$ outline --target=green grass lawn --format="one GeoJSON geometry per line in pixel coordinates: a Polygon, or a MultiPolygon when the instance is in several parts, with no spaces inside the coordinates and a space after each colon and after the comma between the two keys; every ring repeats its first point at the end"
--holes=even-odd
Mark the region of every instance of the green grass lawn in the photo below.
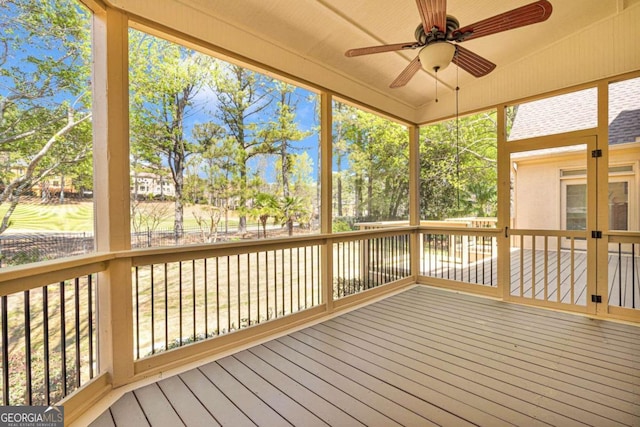
{"type": "MultiPolygon", "coordinates": [[[[17,206],[10,219],[10,226],[6,233],[11,233],[12,230],[29,231],[55,231],[78,232],[93,232],[93,202],[72,202],[64,204],[21,203],[17,206]]],[[[3,204],[0,208],[0,215],[5,216],[8,206],[3,204]]]]}
{"type": "MultiPolygon", "coordinates": [[[[45,204],[35,201],[28,201],[18,205],[12,215],[9,228],[5,233],[9,234],[18,231],[38,232],[47,231],[72,232],[93,232],[94,227],[93,202],[89,201],[76,202],[70,201],[64,204],[45,204]]],[[[157,229],[172,229],[174,224],[173,213],[173,202],[167,202],[169,209],[166,216],[159,225],[157,229]]],[[[186,207],[184,214],[184,228],[191,229],[198,227],[190,208],[186,207]]],[[[229,221],[229,228],[235,230],[238,222],[234,215],[229,221]]],[[[7,211],[8,205],[4,204],[0,206],[0,219],[7,211]]],[[[220,231],[224,230],[224,218],[219,225],[220,231]]]]}

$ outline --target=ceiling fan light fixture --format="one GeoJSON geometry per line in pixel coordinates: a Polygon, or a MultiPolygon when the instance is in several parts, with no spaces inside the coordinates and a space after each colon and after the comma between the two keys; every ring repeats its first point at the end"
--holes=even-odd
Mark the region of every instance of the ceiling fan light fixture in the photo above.
{"type": "Polygon", "coordinates": [[[428,71],[440,71],[446,68],[451,62],[454,56],[456,49],[455,45],[442,40],[441,42],[431,43],[420,50],[419,55],[419,59],[422,67],[428,71]]]}

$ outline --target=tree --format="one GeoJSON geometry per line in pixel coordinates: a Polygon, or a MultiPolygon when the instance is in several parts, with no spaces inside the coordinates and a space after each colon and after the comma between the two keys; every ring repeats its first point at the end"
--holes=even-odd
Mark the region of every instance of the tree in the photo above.
{"type": "Polygon", "coordinates": [[[228,233],[228,214],[231,199],[238,195],[237,186],[232,177],[237,175],[237,166],[235,162],[236,156],[235,151],[237,147],[227,135],[226,130],[221,126],[212,122],[207,122],[194,125],[192,134],[200,149],[199,155],[197,159],[199,176],[203,175],[205,197],[209,205],[218,207],[223,211],[225,218],[225,232],[228,233]]]}
{"type": "Polygon", "coordinates": [[[193,215],[200,229],[203,243],[213,243],[217,241],[218,233],[218,226],[221,219],[221,209],[217,207],[209,205],[204,206],[200,206],[198,210],[194,211],[193,215]]]}
{"type": "Polygon", "coordinates": [[[251,178],[250,161],[263,154],[274,154],[274,149],[272,141],[265,137],[263,130],[265,124],[260,122],[260,113],[266,110],[271,102],[271,88],[265,77],[239,66],[235,65],[218,63],[218,71],[215,77],[212,87],[219,102],[215,113],[216,117],[224,127],[228,136],[234,158],[231,178],[234,182],[234,186],[237,190],[240,214],[238,226],[238,233],[246,233],[246,214],[251,191],[249,184],[251,178]]]}
{"type": "Polygon", "coordinates": [[[277,217],[281,222],[282,225],[287,227],[289,237],[293,235],[293,230],[294,222],[302,216],[306,215],[308,211],[302,198],[294,196],[287,196],[280,199],[278,206],[279,211],[278,212],[277,217]]]}
{"type": "MultiPolygon", "coordinates": [[[[263,237],[267,238],[266,225],[269,218],[277,218],[279,211],[279,206],[277,198],[272,193],[258,193],[253,200],[253,205],[250,211],[249,215],[253,218],[257,219],[262,227],[263,231],[263,237]]],[[[258,233],[258,237],[260,237],[260,233],[258,233]]]]}
{"type": "Polygon", "coordinates": [[[497,136],[496,111],[488,111],[443,122],[422,128],[420,142],[421,186],[421,218],[438,219],[461,215],[476,215],[482,212],[486,215],[496,211],[496,200],[494,196],[497,183],[497,136]],[[483,204],[481,209],[476,208],[478,203],[483,204]]]}
{"type": "Polygon", "coordinates": [[[355,117],[356,109],[340,102],[334,102],[333,107],[333,119],[334,123],[333,130],[333,148],[332,146],[335,167],[336,169],[336,183],[335,188],[337,217],[344,217],[343,206],[343,169],[344,157],[347,155],[349,143],[347,139],[347,131],[353,126],[352,122],[355,117]]]}
{"type": "Polygon", "coordinates": [[[275,115],[275,119],[269,123],[262,133],[262,138],[267,141],[272,148],[279,156],[279,172],[278,177],[282,187],[282,195],[285,197],[290,195],[290,181],[293,168],[293,162],[294,150],[292,142],[300,141],[312,134],[312,132],[305,132],[300,130],[296,121],[296,113],[297,101],[295,98],[295,87],[286,83],[274,80],[273,83],[275,93],[278,98],[275,115]]]}
{"type": "MultiPolygon", "coordinates": [[[[8,170],[2,177],[2,190],[0,204],[9,204],[0,226],[0,234],[10,226],[10,219],[22,196],[49,176],[61,173],[63,166],[67,174],[74,174],[74,167],[84,161],[90,162],[92,147],[91,129],[90,60],[90,15],[73,0],[54,0],[43,2],[23,0],[6,0],[0,3],[0,89],[0,152],[5,158],[8,170]]],[[[86,164],[79,169],[86,169],[86,164]]]]}
{"type": "Polygon", "coordinates": [[[131,99],[131,140],[137,147],[132,151],[152,165],[155,153],[161,153],[170,170],[175,189],[174,233],[180,237],[183,232],[185,195],[184,190],[184,180],[188,157],[200,149],[191,141],[185,131],[185,120],[189,115],[198,112],[196,98],[208,83],[211,76],[213,60],[209,57],[172,43],[134,30],[130,30],[130,77],[131,99]]]}
{"type": "Polygon", "coordinates": [[[408,139],[406,131],[403,127],[379,116],[339,104],[334,129],[334,154],[336,158],[337,179],[338,216],[341,212],[345,189],[352,189],[354,205],[354,213],[356,217],[365,216],[372,220],[395,219],[406,216],[408,209],[407,201],[408,191],[408,139]],[[348,161],[348,170],[343,171],[345,157],[348,161]]]}

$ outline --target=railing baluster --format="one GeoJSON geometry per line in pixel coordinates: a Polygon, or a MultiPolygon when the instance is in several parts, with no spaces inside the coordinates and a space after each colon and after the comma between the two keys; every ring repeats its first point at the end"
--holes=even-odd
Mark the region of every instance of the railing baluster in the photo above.
{"type": "MultiPolygon", "coordinates": [[[[482,284],[486,283],[487,271],[487,263],[483,261],[482,266],[482,284]]],[[[490,268],[491,278],[493,281],[493,253],[491,253],[491,264],[490,268]]],[[[487,245],[487,240],[486,236],[482,236],[482,246],[483,250],[484,250],[486,243],[487,245]]],[[[493,250],[493,248],[490,249],[493,250]]]]}
{"type": "Polygon", "coordinates": [[[532,267],[531,278],[532,282],[531,283],[532,288],[532,293],[531,298],[535,300],[536,294],[536,287],[535,289],[536,281],[536,239],[534,235],[532,238],[532,264],[531,269],[532,267]]]}
{"type": "MultiPolygon", "coordinates": [[[[300,261],[301,261],[300,254],[300,247],[296,247],[296,258],[297,258],[296,262],[297,268],[296,267],[297,283],[297,311],[300,311],[301,307],[301,290],[300,261]]],[[[303,265],[304,272],[306,272],[306,260],[305,258],[305,262],[303,265]]],[[[305,306],[306,308],[306,303],[305,306]]]]}
{"type": "Polygon", "coordinates": [[[65,304],[65,282],[63,281],[59,283],[60,307],[60,342],[61,364],[61,368],[62,376],[61,380],[62,388],[62,395],[65,396],[67,395],[67,379],[66,352],[66,320],[65,315],[66,311],[65,304]]]}
{"type": "MultiPolygon", "coordinates": [[[[307,246],[303,246],[304,265],[304,269],[303,273],[304,281],[304,309],[308,308],[308,290],[309,282],[308,284],[309,279],[307,267],[308,264],[307,259],[308,261],[307,246]]],[[[313,279],[311,276],[311,284],[313,287],[313,279]]]]}
{"type": "Polygon", "coordinates": [[[289,254],[289,276],[290,306],[290,313],[293,313],[293,260],[293,256],[292,258],[293,251],[290,247],[288,250],[289,254]]]}
{"type": "Polygon", "coordinates": [[[281,298],[282,314],[286,316],[285,295],[285,287],[286,289],[285,280],[285,258],[284,249],[281,249],[280,253],[281,257],[281,268],[282,286],[281,293],[282,291],[281,298]]]}
{"type": "Polygon", "coordinates": [[[215,259],[216,281],[216,335],[221,335],[220,320],[220,287],[219,264],[219,259],[217,256],[215,259]]]}
{"type": "Polygon", "coordinates": [[[265,290],[266,306],[266,310],[265,317],[267,321],[270,317],[269,304],[269,251],[265,251],[265,290]]]}
{"type": "Polygon", "coordinates": [[[632,306],[632,308],[636,308],[635,299],[635,297],[634,284],[636,280],[635,271],[635,244],[632,243],[631,246],[632,250],[632,254],[631,258],[632,266],[631,270],[632,274],[631,286],[632,306]]]}
{"type": "Polygon", "coordinates": [[[278,272],[277,263],[277,251],[273,250],[273,257],[274,285],[274,318],[278,318],[278,304],[277,287],[278,289],[277,282],[277,270],[278,272]]]}
{"type": "Polygon", "coordinates": [[[81,367],[80,328],[80,280],[77,276],[74,281],[74,288],[75,310],[75,366],[76,382],[75,384],[76,388],[79,388],[81,384],[81,367]]]}
{"type": "Polygon", "coordinates": [[[93,275],[89,274],[87,277],[88,301],[88,342],[89,364],[89,378],[93,379],[94,375],[94,342],[93,344],[94,337],[94,333],[93,314],[94,310],[93,301],[93,275]]]}
{"type": "Polygon", "coordinates": [[[151,335],[151,354],[155,354],[155,294],[154,290],[155,286],[154,273],[154,266],[152,263],[150,266],[150,293],[151,305],[150,309],[151,325],[150,331],[151,335]]]}
{"type": "Polygon", "coordinates": [[[237,326],[239,330],[241,326],[241,309],[242,305],[241,298],[241,271],[240,254],[236,254],[236,266],[237,272],[236,270],[237,292],[237,318],[238,324],[237,326]]]}
{"type": "Polygon", "coordinates": [[[428,270],[430,275],[431,275],[433,270],[432,259],[433,257],[432,252],[432,244],[431,239],[432,241],[432,236],[431,234],[427,234],[427,238],[428,256],[428,270]]]}
{"type": "Polygon", "coordinates": [[[43,347],[44,358],[45,392],[45,404],[49,406],[51,402],[50,389],[50,357],[49,322],[48,299],[48,286],[42,287],[43,293],[43,334],[44,338],[43,347]]]}
{"type": "Polygon", "coordinates": [[[490,280],[490,286],[494,285],[493,279],[494,275],[494,261],[495,263],[494,256],[494,243],[495,237],[491,237],[489,238],[490,244],[490,275],[491,279],[490,280]]]}
{"type": "Polygon", "coordinates": [[[197,305],[196,280],[196,262],[195,258],[192,262],[192,311],[193,309],[192,317],[193,326],[192,328],[193,334],[193,338],[194,342],[197,338],[197,327],[196,329],[197,321],[196,319],[197,315],[196,307],[197,305]]]}
{"type": "Polygon", "coordinates": [[[557,257],[557,291],[556,302],[560,303],[561,301],[561,282],[562,284],[561,277],[561,242],[562,238],[561,237],[557,237],[556,239],[557,243],[557,249],[556,247],[557,257]]]}
{"type": "Polygon", "coordinates": [[[205,337],[209,338],[209,319],[208,314],[209,314],[208,291],[208,258],[204,257],[203,260],[203,278],[204,300],[204,323],[205,327],[204,331],[205,337]]]}
{"type": "Polygon", "coordinates": [[[169,305],[168,292],[168,267],[167,263],[164,263],[164,309],[165,331],[165,350],[169,350],[169,334],[168,309],[169,305]]]}
{"type": "Polygon", "coordinates": [[[226,283],[227,287],[226,291],[227,299],[227,332],[231,332],[231,292],[230,288],[231,284],[231,273],[230,256],[226,256],[226,270],[227,274],[226,283]]]}
{"type": "MultiPolygon", "coordinates": [[[[310,266],[311,268],[311,278],[312,282],[311,287],[311,302],[313,306],[314,304],[315,298],[314,300],[315,289],[314,282],[316,282],[315,280],[314,267],[315,262],[311,262],[310,266]]],[[[314,251],[314,247],[312,247],[311,250],[311,257],[313,261],[314,251]]],[[[319,257],[316,261],[319,266],[319,257]]],[[[317,282],[319,283],[319,279],[317,282]]],[[[318,296],[318,300],[320,299],[318,296]]]]}
{"type": "Polygon", "coordinates": [[[520,297],[524,297],[524,235],[520,235],[520,245],[519,252],[520,258],[519,256],[520,266],[520,297]]]}
{"type": "Polygon", "coordinates": [[[3,406],[9,406],[10,402],[10,387],[9,368],[9,358],[8,349],[9,345],[8,330],[8,299],[6,295],[1,297],[2,305],[2,359],[3,381],[3,406]]]}
{"type": "Polygon", "coordinates": [[[139,297],[140,293],[139,288],[139,268],[137,265],[135,268],[135,298],[136,304],[135,315],[136,319],[135,320],[136,342],[136,358],[140,359],[140,317],[139,313],[140,309],[139,297]]]}
{"type": "Polygon", "coordinates": [[[543,293],[544,300],[547,301],[548,299],[548,236],[544,236],[544,274],[543,272],[544,276],[543,284],[544,288],[543,293]]]}
{"type": "Polygon", "coordinates": [[[24,314],[25,330],[24,328],[25,336],[25,378],[26,382],[25,387],[25,392],[26,404],[30,406],[33,402],[32,385],[32,366],[31,355],[32,351],[31,346],[31,325],[30,302],[30,291],[24,291],[24,314]]]}
{"type": "Polygon", "coordinates": [[[246,253],[246,261],[247,283],[247,326],[251,326],[251,276],[251,272],[250,253],[246,253]]]}
{"type": "Polygon", "coordinates": [[[622,243],[618,243],[618,276],[619,298],[619,306],[622,307],[622,297],[623,293],[622,286],[622,243]]]}
{"type": "Polygon", "coordinates": [[[178,261],[179,271],[179,281],[178,279],[179,285],[179,346],[182,346],[183,342],[183,284],[183,274],[182,261],[178,261]]]}
{"type": "Polygon", "coordinates": [[[260,308],[261,304],[260,303],[261,299],[260,294],[260,258],[261,252],[256,252],[256,273],[257,293],[256,291],[257,297],[257,322],[259,323],[261,322],[260,315],[260,308]]]}
{"type": "Polygon", "coordinates": [[[570,292],[571,304],[575,304],[575,250],[574,252],[575,246],[575,240],[573,236],[570,239],[570,292]]]}

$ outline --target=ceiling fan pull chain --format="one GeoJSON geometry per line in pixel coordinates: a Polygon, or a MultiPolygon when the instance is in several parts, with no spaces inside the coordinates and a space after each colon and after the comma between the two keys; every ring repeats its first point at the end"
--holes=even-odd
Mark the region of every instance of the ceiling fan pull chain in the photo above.
{"type": "Polygon", "coordinates": [[[436,66],[435,68],[434,66],[435,76],[435,81],[436,79],[435,86],[435,101],[437,104],[438,100],[438,71],[440,67],[436,66]]]}
{"type": "Polygon", "coordinates": [[[456,107],[456,168],[457,190],[457,204],[458,210],[460,207],[460,165],[459,142],[460,136],[459,113],[459,67],[456,63],[456,91],[455,95],[456,97],[455,101],[456,107]]]}

